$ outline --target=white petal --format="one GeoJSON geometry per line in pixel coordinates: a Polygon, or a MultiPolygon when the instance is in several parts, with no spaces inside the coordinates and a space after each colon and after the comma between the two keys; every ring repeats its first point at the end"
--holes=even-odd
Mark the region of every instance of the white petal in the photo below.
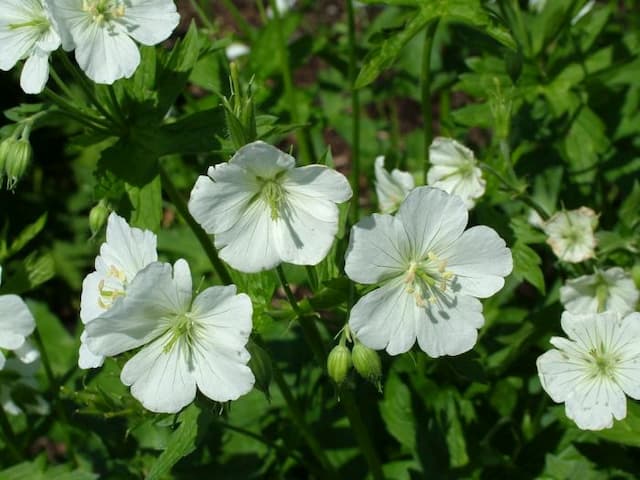
{"type": "Polygon", "coordinates": [[[395,169],[390,174],[384,167],[384,157],[380,156],[375,159],[374,169],[375,175],[375,185],[376,195],[378,199],[379,207],[382,213],[391,213],[395,212],[406,197],[409,191],[414,188],[414,181],[411,174],[395,169]]]}
{"type": "Polygon", "coordinates": [[[616,353],[620,360],[615,371],[616,381],[627,395],[635,399],[640,399],[640,313],[635,312],[628,315],[620,322],[619,335],[615,347],[616,353]]]}
{"type": "Polygon", "coordinates": [[[31,313],[22,299],[16,295],[4,295],[0,297],[0,348],[10,349],[12,350],[18,348],[23,345],[26,336],[32,333],[35,328],[35,321],[31,313]]]}
{"type": "Polygon", "coordinates": [[[350,278],[358,283],[371,284],[401,275],[405,272],[409,261],[410,251],[410,243],[403,226],[396,218],[389,215],[374,214],[373,216],[365,218],[352,227],[349,245],[345,259],[345,271],[350,278]]]}
{"type": "Polygon", "coordinates": [[[484,323],[484,318],[482,314],[482,304],[475,298],[463,295],[459,295],[446,297],[441,295],[434,304],[428,304],[426,309],[422,309],[422,315],[418,324],[417,337],[420,348],[430,356],[435,358],[446,355],[454,356],[469,351],[476,343],[478,335],[477,331],[484,323]]]}
{"type": "Polygon", "coordinates": [[[145,45],[155,45],[165,40],[169,37],[180,21],[180,16],[177,12],[175,4],[173,0],[139,0],[126,6],[123,22],[126,26],[128,33],[136,40],[145,45]]]}
{"type": "Polygon", "coordinates": [[[254,176],[260,177],[264,179],[272,179],[281,172],[292,169],[295,165],[295,158],[264,142],[257,141],[244,146],[231,158],[230,162],[247,170],[254,176]]]}
{"type": "Polygon", "coordinates": [[[0,349],[0,371],[3,369],[6,363],[6,358],[0,349]]]}
{"type": "Polygon", "coordinates": [[[190,212],[202,227],[210,234],[216,234],[230,229],[240,220],[251,202],[260,191],[260,187],[254,175],[239,166],[227,163],[223,163],[209,168],[208,176],[200,176],[192,190],[188,206],[190,212]]]}
{"type": "Polygon", "coordinates": [[[23,67],[20,81],[21,87],[25,93],[32,94],[38,94],[42,92],[47,82],[49,75],[49,52],[45,52],[37,47],[28,58],[23,67]]]}
{"type": "Polygon", "coordinates": [[[220,257],[234,268],[240,271],[250,273],[271,269],[282,262],[276,246],[277,241],[274,222],[271,217],[270,207],[259,197],[248,207],[240,221],[229,230],[216,235],[215,243],[219,250],[220,257]]]}
{"type": "Polygon", "coordinates": [[[118,79],[131,77],[140,63],[140,54],[137,47],[133,41],[126,33],[103,26],[99,26],[97,22],[88,20],[73,31],[76,48],[76,60],[82,69],[90,79],[99,84],[112,84],[118,79]]]}
{"type": "Polygon", "coordinates": [[[90,351],[86,343],[86,330],[84,330],[81,335],[80,339],[81,343],[79,350],[79,355],[78,364],[79,368],[83,369],[98,368],[102,366],[104,362],[105,357],[101,355],[97,355],[90,351]]]}
{"type": "Polygon", "coordinates": [[[285,174],[281,185],[289,193],[295,193],[297,198],[303,198],[310,202],[317,200],[325,200],[336,203],[342,203],[350,199],[352,195],[352,191],[348,181],[345,176],[336,171],[320,165],[311,165],[306,167],[295,168],[289,171],[285,174]]]}
{"type": "Polygon", "coordinates": [[[623,392],[616,384],[601,377],[595,379],[578,383],[575,390],[567,398],[565,404],[565,410],[568,417],[575,421],[579,428],[591,430],[600,430],[611,427],[613,423],[613,418],[620,420],[626,417],[626,398],[623,392]]]}
{"type": "Polygon", "coordinates": [[[465,163],[475,162],[475,157],[473,151],[453,139],[444,137],[436,137],[429,148],[429,160],[432,165],[443,165],[457,167],[465,163]]]}
{"type": "Polygon", "coordinates": [[[87,339],[87,345],[94,354],[112,356],[145,344],[157,337],[167,328],[168,318],[178,314],[186,313],[187,307],[184,303],[184,294],[177,289],[172,274],[172,269],[170,264],[154,262],[141,271],[134,279],[127,292],[127,296],[122,298],[101,316],[91,321],[86,325],[87,339]]]}
{"type": "Polygon", "coordinates": [[[21,346],[14,350],[15,354],[21,363],[27,364],[31,364],[36,361],[40,358],[40,352],[33,345],[29,340],[25,340],[21,346]]]}
{"type": "Polygon", "coordinates": [[[402,223],[411,241],[414,255],[420,258],[425,258],[430,250],[437,255],[459,237],[463,232],[468,220],[468,211],[460,198],[454,195],[450,195],[441,190],[429,187],[419,187],[411,191],[401,206],[396,216],[402,223]]]}
{"type": "Polygon", "coordinates": [[[99,291],[100,287],[100,282],[104,280],[104,275],[101,273],[96,271],[86,276],[83,282],[82,287],[80,311],[80,319],[85,324],[101,315],[106,309],[100,303],[100,295],[99,291]]]}
{"type": "Polygon", "coordinates": [[[564,402],[575,389],[578,384],[586,378],[585,364],[558,350],[553,349],[546,352],[537,359],[537,368],[542,387],[553,400],[558,403],[564,402]]]}
{"type": "Polygon", "coordinates": [[[121,381],[126,385],[131,387],[131,394],[142,403],[145,408],[151,411],[161,413],[176,413],[195,399],[196,389],[196,383],[192,371],[195,359],[191,356],[189,348],[182,339],[175,342],[170,350],[165,352],[165,346],[171,337],[169,333],[141,349],[137,354],[126,363],[121,373],[121,381]]]}
{"type": "Polygon", "coordinates": [[[413,297],[406,292],[405,284],[400,280],[392,281],[362,297],[351,310],[349,321],[349,325],[356,336],[362,343],[370,348],[378,350],[385,348],[390,355],[396,355],[407,351],[415,344],[418,327],[417,323],[424,319],[413,297]]]}
{"type": "Polygon", "coordinates": [[[504,285],[504,277],[511,273],[513,266],[511,251],[507,248],[504,240],[491,228],[484,226],[476,226],[467,230],[446,250],[439,255],[446,260],[446,269],[456,275],[456,279],[461,288],[461,293],[481,298],[487,298],[499,291],[504,285]]]}

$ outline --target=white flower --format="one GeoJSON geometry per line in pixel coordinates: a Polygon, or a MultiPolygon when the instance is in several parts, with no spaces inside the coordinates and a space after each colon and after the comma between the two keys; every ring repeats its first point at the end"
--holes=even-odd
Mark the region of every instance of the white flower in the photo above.
{"type": "Polygon", "coordinates": [[[301,265],[316,265],[327,255],[338,229],[339,210],[336,204],[347,201],[352,194],[348,181],[342,174],[320,165],[314,165],[297,168],[293,157],[263,142],[257,141],[241,148],[229,162],[209,167],[208,176],[200,176],[193,189],[189,203],[189,211],[208,233],[215,235],[215,246],[220,249],[220,257],[237,270],[249,272],[271,269],[283,262],[301,265]]]}
{"type": "Polygon", "coordinates": [[[596,314],[575,315],[564,311],[561,321],[562,328],[569,338],[552,337],[551,342],[556,348],[541,355],[537,361],[538,372],[543,387],[556,403],[565,402],[565,413],[582,429],[597,430],[612,427],[614,418],[620,420],[626,416],[626,395],[640,400],[640,313],[633,313],[623,318],[616,312],[607,312],[596,314]]]}
{"type": "Polygon", "coordinates": [[[382,213],[394,213],[408,194],[415,186],[414,179],[410,173],[395,169],[389,173],[384,167],[384,156],[378,156],[375,160],[374,173],[375,171],[375,189],[378,200],[379,208],[382,213]]]}
{"type": "MultiPolygon", "coordinates": [[[[19,358],[26,360],[34,359],[33,349],[26,339],[35,329],[35,321],[33,316],[24,302],[18,295],[2,295],[0,298],[0,348],[14,351],[19,358]]],[[[5,366],[6,359],[1,349],[0,352],[0,370],[5,366]]],[[[1,284],[2,269],[0,266],[0,282],[1,284]]]]}
{"type": "Polygon", "coordinates": [[[472,348],[477,340],[477,329],[483,325],[482,305],[478,299],[492,296],[504,286],[504,278],[512,269],[512,256],[504,241],[490,227],[478,226],[466,230],[468,212],[460,197],[429,187],[418,187],[409,194],[395,216],[375,214],[362,220],[353,227],[346,257],[345,271],[353,281],[380,286],[360,299],[351,311],[349,325],[361,342],[370,348],[387,350],[389,354],[394,355],[408,351],[417,340],[420,348],[432,357],[461,354],[472,348]]]}
{"type": "Polygon", "coordinates": [[[172,270],[170,264],[153,262],[135,277],[124,299],[107,312],[87,325],[87,341],[91,350],[106,356],[112,356],[141,346],[145,346],[126,363],[121,373],[121,381],[131,388],[131,393],[148,409],[155,412],[175,413],[194,400],[197,389],[212,400],[220,402],[234,400],[253,389],[254,377],[247,364],[251,357],[245,347],[252,328],[252,304],[247,294],[236,294],[235,286],[217,286],[206,289],[192,301],[192,281],[188,263],[179,259],[172,270]]]}
{"type": "MultiPolygon", "coordinates": [[[[99,255],[95,261],[95,271],[84,278],[81,299],[80,318],[85,325],[101,315],[111,307],[117,300],[125,295],[128,286],[139,271],[152,262],[157,261],[156,236],[152,232],[130,227],[124,219],[115,213],[111,213],[109,217],[106,231],[106,242],[102,244],[99,255]]],[[[103,356],[93,354],[86,346],[86,331],[81,336],[81,343],[79,361],[80,368],[95,368],[101,366],[104,360],[103,356]]]]}
{"type": "Polygon", "coordinates": [[[578,210],[564,210],[556,213],[545,223],[543,228],[548,237],[547,242],[557,257],[566,262],[577,263],[594,257],[597,242],[594,233],[598,223],[598,216],[592,209],[583,206],[578,210]]]}
{"type": "Polygon", "coordinates": [[[238,58],[246,55],[250,53],[250,47],[244,43],[238,42],[233,42],[227,46],[225,50],[226,57],[230,61],[236,60],[238,58]]]}
{"type": "Polygon", "coordinates": [[[155,45],[167,39],[176,27],[180,19],[173,0],[50,0],[52,13],[60,25],[63,38],[63,47],[67,50],[75,49],[76,60],[88,77],[97,83],[110,84],[121,78],[130,78],[140,64],[140,53],[134,40],[144,45],[155,45]]]}
{"type": "Polygon", "coordinates": [[[20,59],[26,59],[21,75],[21,87],[26,93],[35,94],[42,92],[49,76],[49,57],[51,52],[59,48],[61,41],[51,21],[46,3],[41,0],[3,0],[0,4],[0,69],[6,71],[12,69],[20,59]]]}
{"type": "MultiPolygon", "coordinates": [[[[284,14],[293,8],[297,2],[297,0],[276,0],[276,7],[280,15],[284,14]]],[[[268,18],[273,18],[274,16],[271,7],[268,7],[266,13],[268,18]]]]}
{"type": "Polygon", "coordinates": [[[482,171],[478,166],[473,151],[451,138],[436,137],[429,149],[429,159],[432,166],[427,173],[427,185],[442,189],[448,193],[455,194],[461,197],[469,210],[475,205],[475,201],[485,193],[486,182],[482,177],[482,171]]]}
{"type": "Polygon", "coordinates": [[[612,310],[623,316],[636,310],[636,305],[640,298],[640,294],[631,276],[618,266],[607,270],[597,270],[595,274],[582,276],[568,281],[560,290],[560,299],[566,310],[575,314],[602,312],[612,310]]]}
{"type": "Polygon", "coordinates": [[[595,5],[595,0],[589,0],[578,12],[571,20],[571,24],[574,25],[577,23],[592,10],[595,5]]]}
{"type": "Polygon", "coordinates": [[[529,10],[530,10],[536,13],[539,13],[543,11],[546,4],[547,0],[529,0],[528,5],[529,10]]]}

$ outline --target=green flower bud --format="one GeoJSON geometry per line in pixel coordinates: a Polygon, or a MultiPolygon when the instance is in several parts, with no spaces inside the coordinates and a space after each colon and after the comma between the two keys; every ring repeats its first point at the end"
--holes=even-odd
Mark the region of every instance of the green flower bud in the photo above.
{"type": "Polygon", "coordinates": [[[329,375],[337,384],[341,384],[346,378],[352,365],[351,352],[344,344],[339,344],[333,348],[328,357],[327,362],[327,367],[329,375]]]}
{"type": "Polygon", "coordinates": [[[92,208],[89,214],[89,226],[92,233],[94,236],[99,231],[106,222],[110,213],[110,211],[105,201],[101,200],[97,205],[92,208]]]}
{"type": "Polygon", "coordinates": [[[356,370],[362,377],[376,385],[379,391],[381,387],[380,381],[382,376],[381,362],[377,352],[356,341],[352,353],[353,364],[356,370]]]}
{"type": "Polygon", "coordinates": [[[271,358],[267,352],[253,341],[249,341],[247,348],[251,355],[251,358],[248,364],[254,375],[255,379],[255,386],[265,394],[268,400],[270,397],[269,389],[273,374],[271,358]]]}
{"type": "Polygon", "coordinates": [[[13,189],[18,182],[23,176],[32,160],[33,154],[32,148],[28,140],[22,139],[9,138],[2,143],[8,143],[6,149],[5,169],[8,179],[7,185],[9,189],[13,189]]]}
{"type": "Polygon", "coordinates": [[[6,162],[9,156],[9,152],[12,138],[8,138],[0,142],[0,184],[6,172],[5,170],[6,162]]]}

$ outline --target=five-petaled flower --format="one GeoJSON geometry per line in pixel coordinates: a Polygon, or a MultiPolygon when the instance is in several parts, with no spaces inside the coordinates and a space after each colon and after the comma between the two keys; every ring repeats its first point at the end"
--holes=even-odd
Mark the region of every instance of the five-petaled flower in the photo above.
{"type": "Polygon", "coordinates": [[[46,3],[42,0],[3,0],[0,4],[0,69],[6,71],[12,69],[19,60],[26,59],[21,75],[20,83],[22,88],[26,93],[35,94],[42,92],[49,76],[49,57],[51,52],[59,48],[61,40],[52,23],[46,3]]]}
{"type": "Polygon", "coordinates": [[[632,313],[624,317],[615,312],[610,312],[575,315],[564,311],[561,321],[562,328],[569,338],[552,337],[551,342],[556,348],[545,353],[538,358],[537,367],[542,386],[556,403],[565,402],[565,413],[580,429],[597,430],[612,427],[614,418],[620,420],[626,417],[626,395],[640,400],[640,313],[632,313]]]}
{"type": "Polygon", "coordinates": [[[468,212],[461,198],[431,187],[419,187],[409,194],[395,216],[375,214],[362,220],[353,227],[346,257],[345,271],[353,281],[380,286],[360,299],[351,311],[349,325],[362,343],[373,349],[386,349],[389,354],[394,355],[408,351],[417,340],[420,348],[432,357],[461,354],[472,348],[477,340],[477,329],[483,325],[482,305],[478,299],[492,296],[504,286],[504,279],[512,270],[512,254],[494,230],[484,226],[476,226],[466,230],[468,212]]]}
{"type": "MultiPolygon", "coordinates": [[[[99,255],[95,261],[95,271],[91,273],[84,279],[81,297],[80,319],[86,325],[109,309],[113,304],[126,294],[127,287],[139,271],[152,262],[157,260],[156,244],[157,240],[155,234],[149,231],[130,227],[124,219],[115,213],[111,213],[108,219],[106,234],[106,242],[102,244],[99,255]]],[[[79,368],[97,368],[103,364],[104,357],[93,353],[86,347],[86,331],[81,334],[81,344],[79,358],[79,368]]]]}
{"type": "Polygon", "coordinates": [[[384,168],[384,156],[378,156],[375,160],[374,170],[375,176],[375,189],[378,200],[379,208],[380,212],[390,214],[395,212],[411,190],[415,187],[413,176],[408,172],[402,171],[398,169],[394,169],[390,172],[384,168]]]}
{"type": "Polygon", "coordinates": [[[130,78],[140,64],[140,53],[134,40],[144,45],[156,45],[169,37],[177,25],[180,18],[173,0],[50,0],[52,12],[60,27],[60,32],[65,50],[75,49],[76,60],[88,77],[97,83],[110,84],[121,78],[130,78]]]}
{"type": "Polygon", "coordinates": [[[220,257],[236,269],[245,272],[255,272],[271,269],[283,262],[301,265],[316,265],[328,254],[338,229],[339,210],[336,204],[347,201],[352,194],[348,181],[342,174],[318,164],[297,168],[293,157],[261,141],[257,141],[241,148],[228,162],[209,167],[208,176],[200,176],[192,190],[189,206],[190,212],[209,234],[215,235],[215,244],[220,250],[220,257]]]}
{"type": "Polygon", "coordinates": [[[586,206],[575,210],[565,210],[555,213],[543,226],[545,232],[548,236],[547,242],[557,257],[564,261],[572,263],[578,263],[594,257],[597,242],[594,231],[598,223],[598,215],[591,209],[586,206]]]}
{"type": "Polygon", "coordinates": [[[185,260],[178,260],[172,269],[170,264],[154,262],[138,273],[130,285],[126,296],[105,313],[87,325],[87,342],[90,349],[100,355],[112,356],[143,346],[125,365],[121,373],[121,381],[131,388],[131,393],[148,409],[155,412],[175,413],[194,400],[197,389],[212,400],[220,402],[234,400],[250,391],[254,383],[254,376],[247,364],[250,358],[246,346],[252,327],[252,303],[246,294],[236,294],[235,286],[216,286],[205,289],[193,299],[191,272],[185,260]]]}
{"type": "Polygon", "coordinates": [[[436,137],[429,148],[429,160],[432,165],[427,173],[427,184],[433,187],[440,188],[448,193],[460,196],[469,210],[475,205],[475,201],[483,195],[485,191],[486,183],[482,176],[482,170],[478,167],[473,151],[453,139],[441,137],[436,137]]]}

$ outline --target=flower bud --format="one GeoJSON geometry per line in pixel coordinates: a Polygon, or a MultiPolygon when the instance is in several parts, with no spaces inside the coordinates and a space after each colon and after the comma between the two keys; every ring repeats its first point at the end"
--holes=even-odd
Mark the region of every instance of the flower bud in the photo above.
{"type": "Polygon", "coordinates": [[[6,172],[5,171],[6,162],[9,156],[10,144],[11,144],[10,140],[13,140],[8,138],[0,142],[0,184],[6,172]]]}
{"type": "Polygon", "coordinates": [[[89,225],[92,235],[96,235],[96,233],[100,230],[107,220],[110,213],[110,211],[105,201],[101,200],[97,205],[92,208],[89,214],[89,225]]]}
{"type": "Polygon", "coordinates": [[[22,139],[8,138],[2,144],[7,144],[6,149],[5,169],[8,179],[7,185],[9,189],[13,189],[26,171],[32,159],[33,155],[32,148],[28,140],[22,139]]]}
{"type": "Polygon", "coordinates": [[[268,353],[261,347],[253,341],[249,341],[247,348],[251,355],[251,358],[248,364],[255,377],[255,386],[267,396],[267,400],[270,397],[269,388],[272,378],[273,372],[271,359],[268,353]]]}
{"type": "Polygon", "coordinates": [[[379,391],[381,389],[380,380],[382,376],[381,362],[377,352],[356,341],[352,353],[353,364],[356,370],[362,377],[376,385],[379,391]]]}
{"type": "Polygon", "coordinates": [[[352,365],[351,352],[348,347],[341,343],[333,348],[328,357],[327,362],[327,367],[329,375],[337,384],[341,384],[346,378],[352,365]]]}

